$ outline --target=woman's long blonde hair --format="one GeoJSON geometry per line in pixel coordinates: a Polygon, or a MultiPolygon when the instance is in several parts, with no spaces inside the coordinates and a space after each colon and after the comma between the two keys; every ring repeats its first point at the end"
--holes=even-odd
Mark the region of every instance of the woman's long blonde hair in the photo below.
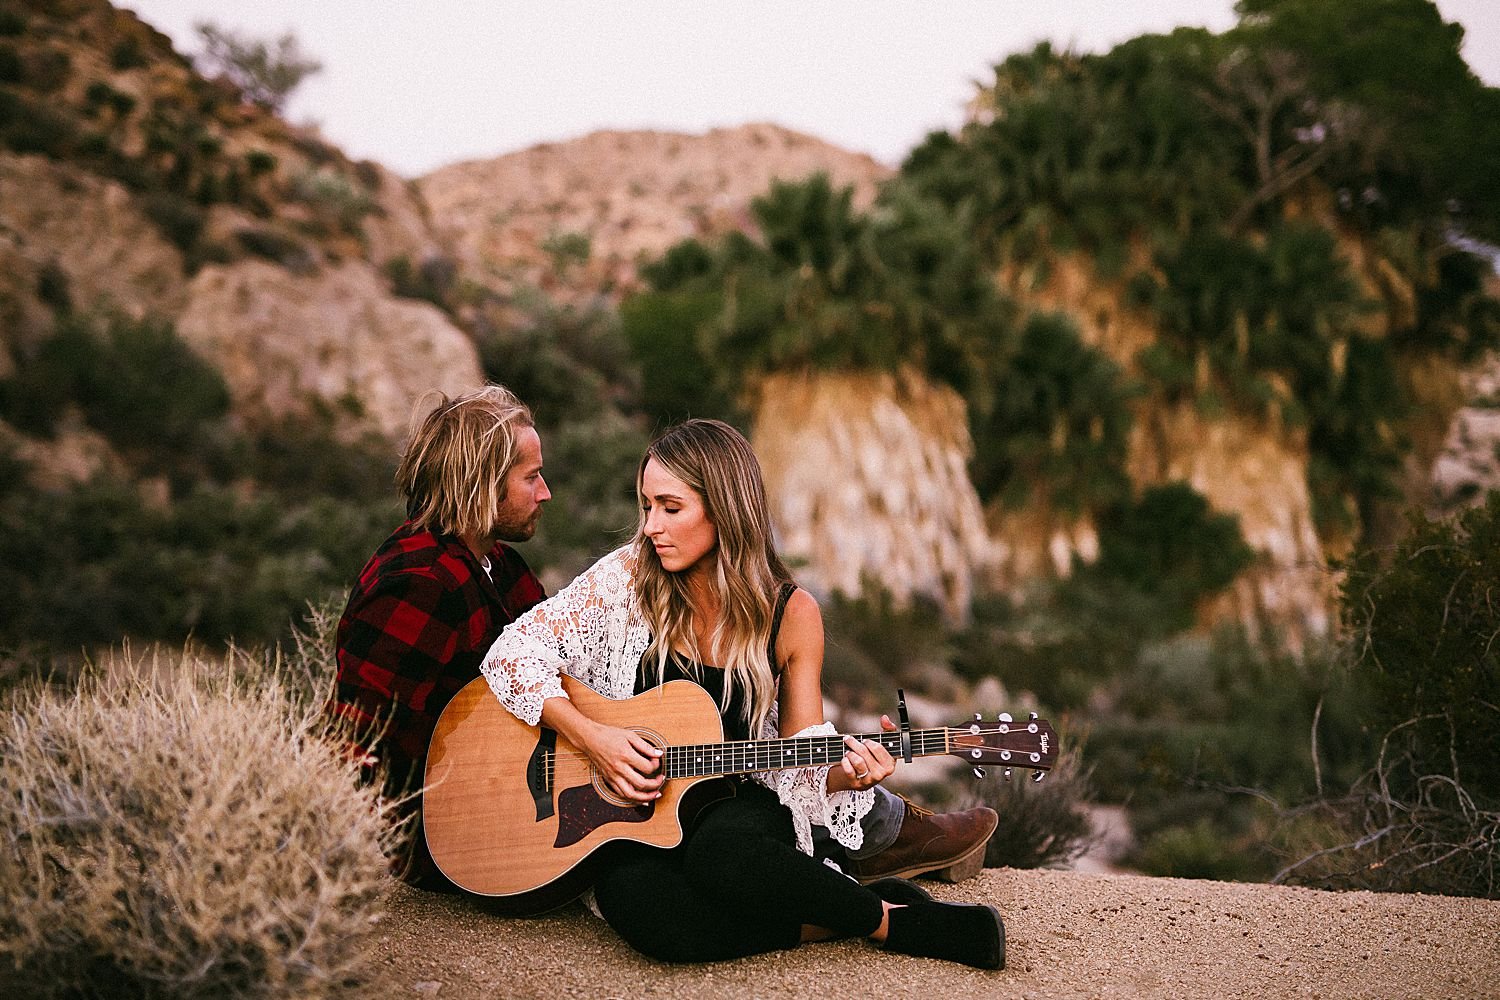
{"type": "Polygon", "coordinates": [[[634,596],[653,636],[645,658],[655,661],[659,684],[672,649],[684,650],[692,661],[724,668],[724,707],[740,682],[749,686],[745,712],[752,736],[757,735],[771,709],[775,692],[775,673],[768,647],[778,591],[793,579],[775,550],[761,468],[747,440],[732,427],[718,420],[693,419],[669,429],[649,447],[637,471],[637,493],[643,507],[631,546],[635,557],[634,596]],[[643,478],[646,465],[652,460],[696,492],[718,534],[713,583],[721,610],[707,650],[699,650],[693,627],[694,614],[684,576],[665,570],[646,532],[646,517],[643,478]]]}

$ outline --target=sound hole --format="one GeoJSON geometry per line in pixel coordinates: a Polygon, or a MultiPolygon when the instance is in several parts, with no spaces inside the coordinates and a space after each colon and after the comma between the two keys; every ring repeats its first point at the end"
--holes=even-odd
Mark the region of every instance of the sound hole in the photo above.
{"type": "MultiPolygon", "coordinates": [[[[617,794],[594,765],[590,764],[591,780],[596,792],[601,799],[615,805],[630,808],[638,807],[639,803],[626,800],[617,794]]],[[[639,735],[656,748],[664,751],[669,744],[661,734],[651,729],[640,727],[626,727],[630,731],[639,735]]]]}

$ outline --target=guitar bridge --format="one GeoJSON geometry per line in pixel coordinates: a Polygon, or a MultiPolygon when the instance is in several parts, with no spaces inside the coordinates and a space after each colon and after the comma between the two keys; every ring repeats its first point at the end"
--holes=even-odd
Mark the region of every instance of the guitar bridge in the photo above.
{"type": "Polygon", "coordinates": [[[539,739],[531,754],[526,767],[526,783],[535,803],[537,823],[554,815],[554,810],[552,794],[555,762],[556,731],[543,727],[539,731],[539,739]]]}

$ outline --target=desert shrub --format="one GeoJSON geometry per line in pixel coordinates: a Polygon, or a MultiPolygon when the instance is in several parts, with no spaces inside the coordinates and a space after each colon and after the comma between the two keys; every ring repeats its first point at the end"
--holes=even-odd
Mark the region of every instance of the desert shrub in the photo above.
{"type": "Polygon", "coordinates": [[[190,252],[205,228],[206,218],[203,208],[186,198],[170,192],[159,191],[148,194],[142,198],[141,207],[148,218],[157,226],[168,241],[185,253],[190,252]]]}
{"type": "Polygon", "coordinates": [[[1408,535],[1391,553],[1364,553],[1351,562],[1342,595],[1344,619],[1351,638],[1353,680],[1367,692],[1366,719],[1383,738],[1368,772],[1352,784],[1349,795],[1322,804],[1342,836],[1289,866],[1281,876],[1317,884],[1500,897],[1500,603],[1495,599],[1500,590],[1500,491],[1496,491],[1483,504],[1449,520],[1430,522],[1413,514],[1408,535]]]}
{"type": "Polygon", "coordinates": [[[985,849],[984,867],[1036,868],[1065,865],[1083,853],[1091,843],[1091,826],[1086,810],[1090,797],[1090,776],[1079,749],[1070,746],[1064,738],[1064,748],[1053,768],[1039,784],[1025,777],[1033,772],[1016,769],[1011,780],[1005,780],[1000,765],[988,766],[986,777],[975,786],[970,799],[959,808],[980,804],[996,809],[1002,821],[985,849]]]}
{"type": "MultiPolygon", "coordinates": [[[[827,648],[846,650],[877,665],[892,689],[898,682],[919,690],[924,679],[931,679],[930,667],[948,663],[948,638],[942,611],[930,598],[917,596],[906,602],[898,602],[878,580],[868,576],[862,580],[858,597],[835,592],[822,604],[827,648]]],[[[887,705],[894,702],[894,690],[889,689],[875,692],[887,705]]]]}
{"type": "Polygon", "coordinates": [[[387,884],[383,806],[356,785],[356,766],[342,759],[326,735],[320,705],[305,699],[266,666],[239,654],[220,661],[160,656],[116,662],[87,674],[75,692],[31,688],[15,697],[0,726],[0,944],[5,980],[29,996],[194,997],[320,997],[344,994],[366,968],[364,946],[387,884]]]}
{"type": "Polygon", "coordinates": [[[434,254],[423,259],[418,265],[414,265],[408,256],[400,255],[386,262],[384,269],[393,291],[397,296],[427,301],[447,312],[453,312],[453,295],[458,276],[457,264],[444,254],[434,254]]]}
{"type": "Polygon", "coordinates": [[[246,227],[236,230],[234,235],[237,242],[245,251],[273,262],[296,274],[306,274],[316,269],[316,260],[309,248],[298,238],[268,227],[246,227]]]}
{"type": "Polygon", "coordinates": [[[1500,808],[1500,727],[1495,724],[1500,695],[1500,583],[1500,493],[1491,491],[1486,503],[1449,520],[1432,522],[1413,514],[1407,535],[1385,562],[1382,553],[1367,553],[1353,562],[1342,593],[1344,620],[1359,657],[1354,668],[1375,694],[1375,712],[1371,721],[1382,731],[1404,726],[1410,731],[1416,767],[1436,773],[1448,771],[1486,805],[1500,808]]]}
{"type": "Polygon", "coordinates": [[[289,618],[309,600],[319,600],[346,587],[370,552],[400,516],[399,505],[388,499],[363,503],[317,496],[303,499],[266,490],[247,495],[236,489],[202,481],[181,497],[149,502],[134,485],[105,477],[52,492],[30,487],[24,468],[12,462],[13,475],[0,481],[0,592],[8,594],[7,614],[0,618],[0,646],[40,643],[55,649],[75,649],[128,637],[179,642],[191,634],[206,642],[222,643],[233,637],[252,642],[271,642],[284,633],[289,618]],[[46,550],[49,558],[38,562],[36,552],[46,550]]]}
{"type": "Polygon", "coordinates": [[[989,596],[976,600],[970,624],[954,636],[954,667],[972,680],[995,674],[1010,691],[1029,690],[1045,705],[1054,710],[1082,708],[1102,683],[1132,675],[1144,648],[1192,625],[1196,603],[1226,586],[1252,557],[1232,516],[1212,512],[1203,498],[1185,483],[1148,488],[1140,498],[1111,505],[1099,515],[1100,555],[1095,564],[1076,564],[1070,578],[1036,586],[1021,601],[989,596]]]}
{"type": "Polygon", "coordinates": [[[1191,625],[1193,607],[1202,598],[1220,591],[1254,560],[1253,551],[1244,543],[1236,515],[1212,512],[1205,498],[1185,482],[1175,482],[1149,488],[1134,502],[1112,505],[1099,516],[1100,553],[1096,562],[1084,572],[1121,582],[1150,597],[1165,617],[1157,631],[1175,631],[1191,625]]]}
{"type": "Polygon", "coordinates": [[[17,153],[36,153],[59,159],[67,159],[75,153],[79,141],[80,123],[77,116],[70,111],[44,99],[35,99],[0,85],[0,146],[17,153]]]}
{"type": "Polygon", "coordinates": [[[226,449],[224,420],[229,408],[229,394],[221,374],[177,336],[170,323],[154,319],[135,321],[123,315],[62,315],[55,329],[11,379],[0,381],[0,414],[32,433],[50,434],[63,411],[76,406],[86,422],[122,450],[138,458],[147,472],[193,471],[222,459],[226,449]]]}
{"type": "Polygon", "coordinates": [[[300,172],[292,179],[290,196],[309,206],[325,230],[356,236],[361,235],[363,217],[377,210],[378,204],[363,187],[333,169],[322,168],[300,172]]]}
{"type": "Polygon", "coordinates": [[[50,48],[38,48],[22,54],[23,76],[23,84],[42,94],[52,94],[64,86],[70,77],[72,69],[71,57],[66,51],[50,48]]]}
{"type": "Polygon", "coordinates": [[[112,68],[118,71],[123,71],[135,68],[143,67],[149,64],[149,57],[137,35],[131,34],[122,38],[111,48],[110,57],[110,63],[112,68]]]}

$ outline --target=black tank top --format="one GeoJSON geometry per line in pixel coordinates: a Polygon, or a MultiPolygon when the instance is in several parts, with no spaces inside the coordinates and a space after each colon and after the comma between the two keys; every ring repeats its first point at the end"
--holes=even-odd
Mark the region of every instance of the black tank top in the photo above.
{"type": "MultiPolygon", "coordinates": [[[[673,680],[688,680],[697,684],[707,691],[717,704],[722,705],[724,682],[724,669],[715,666],[695,663],[680,653],[673,652],[668,657],[663,670],[662,683],[673,680]]],[[[748,686],[736,683],[730,702],[721,708],[721,719],[726,740],[750,740],[744,709],[748,686]]],[[[768,645],[768,656],[774,675],[779,675],[779,667],[775,655],[775,646],[786,604],[797,585],[789,582],[782,585],[777,595],[768,645]]],[[[639,695],[654,685],[654,662],[649,662],[646,654],[638,665],[634,693],[639,695]]]]}

